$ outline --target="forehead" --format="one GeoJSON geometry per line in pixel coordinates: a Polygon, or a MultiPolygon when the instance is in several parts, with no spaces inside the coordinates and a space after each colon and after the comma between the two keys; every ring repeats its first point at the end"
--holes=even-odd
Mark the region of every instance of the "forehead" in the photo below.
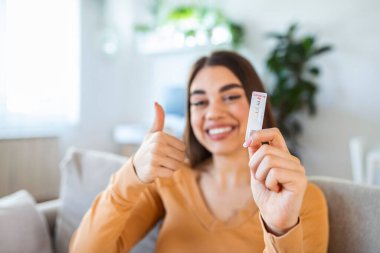
{"type": "Polygon", "coordinates": [[[222,66],[207,66],[199,71],[191,84],[190,91],[201,89],[202,90],[219,90],[219,88],[227,84],[237,84],[242,85],[239,79],[235,76],[233,72],[226,67],[222,66]]]}

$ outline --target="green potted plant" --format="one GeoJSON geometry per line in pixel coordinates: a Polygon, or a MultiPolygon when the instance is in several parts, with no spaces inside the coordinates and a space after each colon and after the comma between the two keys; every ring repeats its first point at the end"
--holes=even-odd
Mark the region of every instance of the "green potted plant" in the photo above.
{"type": "Polygon", "coordinates": [[[136,24],[135,29],[138,34],[156,34],[157,37],[170,36],[170,41],[173,42],[179,36],[183,41],[192,42],[190,44],[201,46],[202,45],[230,45],[236,49],[243,43],[244,31],[243,26],[233,21],[227,17],[221,9],[215,7],[202,5],[203,4],[181,5],[175,5],[162,11],[162,0],[158,4],[156,3],[151,9],[151,14],[154,18],[153,24],[136,24]],[[171,33],[168,35],[168,30],[171,33]]]}
{"type": "Polygon", "coordinates": [[[270,52],[266,62],[267,68],[274,78],[274,85],[270,92],[270,99],[278,126],[286,139],[291,152],[297,154],[297,149],[298,143],[297,139],[302,132],[302,127],[301,123],[296,116],[297,113],[306,109],[310,115],[315,115],[317,110],[315,102],[315,96],[318,90],[317,79],[321,72],[319,67],[312,63],[314,58],[328,52],[333,48],[329,45],[317,45],[315,36],[309,35],[296,37],[297,24],[292,24],[285,33],[270,33],[269,37],[275,39],[276,43],[274,47],[270,52]]]}
{"type": "Polygon", "coordinates": [[[165,23],[170,23],[175,25],[177,29],[184,33],[186,37],[187,36],[196,36],[198,30],[205,30],[208,38],[211,39],[213,31],[216,27],[223,27],[230,34],[232,46],[236,48],[241,44],[243,39],[244,33],[243,27],[241,25],[234,22],[225,16],[225,14],[219,9],[204,6],[192,5],[185,5],[173,8],[169,13],[166,18],[165,23]],[[189,19],[197,22],[192,26],[188,26],[185,28],[181,28],[181,23],[188,23],[189,19]]]}

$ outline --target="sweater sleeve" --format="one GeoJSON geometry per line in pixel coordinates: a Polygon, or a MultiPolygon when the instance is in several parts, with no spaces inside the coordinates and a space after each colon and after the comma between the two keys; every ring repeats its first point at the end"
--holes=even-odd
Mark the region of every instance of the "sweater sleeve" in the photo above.
{"type": "Polygon", "coordinates": [[[276,236],[266,231],[262,218],[260,218],[264,235],[264,240],[265,246],[264,253],[280,253],[284,252],[301,253],[327,253],[329,231],[328,222],[328,213],[326,200],[321,190],[316,185],[309,183],[309,184],[304,197],[300,218],[298,224],[284,235],[280,236],[276,236]]]}
{"type": "Polygon", "coordinates": [[[74,253],[78,252],[83,253],[89,252],[93,253],[122,252],[127,252],[154,226],[158,219],[164,215],[164,209],[159,195],[156,188],[155,183],[147,184],[142,183],[138,178],[133,167],[131,158],[120,170],[113,175],[107,188],[97,196],[88,212],[84,216],[80,225],[70,241],[70,252],[74,253]]]}

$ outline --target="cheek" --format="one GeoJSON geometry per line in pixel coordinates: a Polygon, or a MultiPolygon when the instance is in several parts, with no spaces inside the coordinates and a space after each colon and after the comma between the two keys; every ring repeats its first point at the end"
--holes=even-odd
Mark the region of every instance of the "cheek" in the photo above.
{"type": "Polygon", "coordinates": [[[235,108],[234,107],[233,114],[239,121],[241,126],[239,127],[243,130],[241,131],[245,131],[245,130],[247,126],[248,119],[249,113],[249,106],[244,104],[245,105],[240,105],[235,108]]]}
{"type": "Polygon", "coordinates": [[[197,136],[202,130],[202,116],[198,113],[193,110],[191,110],[190,123],[193,130],[196,135],[197,136]]]}

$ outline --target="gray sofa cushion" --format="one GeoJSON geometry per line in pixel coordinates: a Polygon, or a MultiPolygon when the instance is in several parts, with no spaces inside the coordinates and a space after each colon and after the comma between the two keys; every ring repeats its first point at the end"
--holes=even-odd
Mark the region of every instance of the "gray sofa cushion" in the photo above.
{"type": "Polygon", "coordinates": [[[352,183],[351,181],[326,177],[311,177],[310,180],[318,185],[324,193],[327,199],[329,214],[329,224],[330,228],[329,243],[329,253],[353,253],[362,252],[371,253],[380,252],[380,188],[361,185],[352,183]]]}
{"type": "Polygon", "coordinates": [[[25,252],[34,253],[51,253],[52,251],[51,244],[46,221],[36,209],[35,201],[31,195],[25,190],[20,190],[20,191],[4,197],[0,199],[0,253],[7,253],[16,252],[21,253],[25,252]]]}
{"type": "Polygon", "coordinates": [[[60,165],[61,173],[61,179],[60,194],[61,204],[56,222],[55,239],[55,248],[57,253],[67,253],[69,242],[73,233],[76,229],[85,213],[90,207],[93,200],[101,191],[105,189],[109,181],[111,174],[120,168],[128,158],[112,154],[98,151],[77,149],[73,147],[68,150],[60,165]]]}
{"type": "MultiPolygon", "coordinates": [[[[109,182],[111,175],[119,169],[126,162],[127,157],[117,155],[93,150],[85,150],[72,147],[67,152],[60,165],[62,176],[60,194],[61,204],[59,208],[59,213],[57,217],[55,231],[55,248],[57,253],[67,253],[70,240],[73,233],[79,225],[83,216],[90,207],[94,199],[101,191],[105,189],[109,182]]],[[[156,238],[159,225],[155,225],[157,226],[133,249],[132,253],[143,253],[154,252],[156,238]]]]}

